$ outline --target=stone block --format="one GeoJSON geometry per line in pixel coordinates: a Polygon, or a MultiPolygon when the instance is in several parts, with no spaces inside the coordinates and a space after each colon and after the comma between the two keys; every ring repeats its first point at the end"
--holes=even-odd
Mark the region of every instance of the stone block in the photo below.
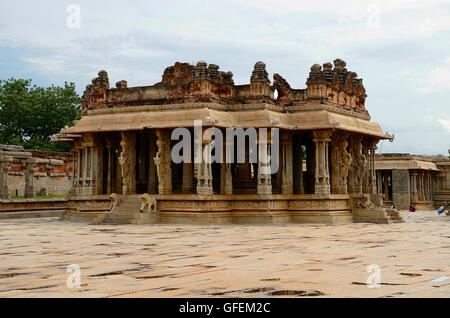
{"type": "Polygon", "coordinates": [[[408,170],[392,170],[393,204],[399,208],[405,210],[409,209],[410,205],[410,179],[408,170]]]}

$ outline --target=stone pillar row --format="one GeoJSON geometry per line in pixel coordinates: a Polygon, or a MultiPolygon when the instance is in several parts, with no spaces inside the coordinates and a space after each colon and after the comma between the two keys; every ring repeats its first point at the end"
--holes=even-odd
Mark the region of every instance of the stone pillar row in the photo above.
{"type": "Polygon", "coordinates": [[[24,194],[25,198],[33,198],[35,197],[34,186],[34,171],[36,160],[37,159],[30,158],[24,161],[25,168],[25,192],[24,194]]]}
{"type": "MultiPolygon", "coordinates": [[[[377,178],[374,158],[376,147],[376,140],[363,140],[363,136],[330,130],[318,130],[313,132],[313,138],[307,144],[308,170],[315,183],[306,186],[320,196],[326,196],[330,194],[360,194],[365,193],[372,194],[376,193],[377,178]]],[[[164,195],[172,194],[171,147],[171,137],[169,129],[157,129],[149,134],[149,138],[156,136],[156,145],[150,141],[150,159],[148,192],[164,195]],[[152,181],[157,179],[158,183],[157,189],[152,181]]],[[[95,142],[91,142],[88,146],[81,145],[77,153],[78,163],[78,168],[76,172],[77,185],[83,188],[82,193],[93,193],[103,182],[99,179],[98,185],[94,184],[100,174],[99,167],[99,161],[104,160],[108,169],[106,174],[107,182],[106,193],[112,193],[114,149],[109,141],[106,146],[106,159],[99,156],[104,153],[97,148],[95,142]]],[[[298,193],[304,193],[302,161],[302,152],[299,145],[294,145],[299,149],[293,150],[293,136],[291,132],[281,134],[281,158],[280,162],[281,194],[290,194],[294,192],[294,183],[298,193]]],[[[201,163],[183,163],[182,193],[187,194],[194,192],[194,176],[197,180],[196,194],[209,195],[213,194],[212,163],[203,157],[203,153],[210,154],[212,140],[204,140],[201,146],[202,154],[201,163]]],[[[128,194],[135,193],[136,173],[134,168],[136,164],[136,135],[131,132],[121,132],[119,163],[122,182],[122,194],[128,194]]],[[[260,137],[258,150],[257,191],[259,195],[272,195],[272,186],[269,157],[271,152],[270,141],[260,137]]],[[[233,185],[231,164],[224,162],[221,167],[221,175],[220,194],[231,195],[233,191],[233,185]]],[[[224,144],[224,154],[231,153],[226,149],[232,145],[224,144]]],[[[381,186],[381,174],[377,181],[381,186]]],[[[385,186],[385,192],[389,187],[385,186]]],[[[141,171],[145,168],[140,166],[141,171]]]]}
{"type": "MultiPolygon", "coordinates": [[[[0,156],[0,199],[9,199],[10,197],[8,178],[9,170],[13,161],[13,157],[0,156]]],[[[36,160],[32,158],[29,158],[22,161],[24,167],[25,175],[25,189],[24,194],[25,198],[31,198],[35,197],[34,186],[34,169],[36,160]]]]}
{"type": "Polygon", "coordinates": [[[8,183],[8,175],[11,164],[14,158],[2,156],[0,158],[0,174],[1,172],[0,179],[0,199],[9,199],[10,197],[8,183]]]}
{"type": "Polygon", "coordinates": [[[172,194],[172,184],[171,161],[171,157],[170,144],[171,140],[169,131],[162,129],[156,129],[157,142],[156,140],[157,148],[157,152],[154,161],[156,166],[158,181],[158,193],[161,195],[167,195],[172,194]]]}
{"type": "Polygon", "coordinates": [[[77,194],[81,194],[92,195],[97,193],[101,193],[102,182],[100,177],[102,172],[101,167],[101,159],[100,148],[91,142],[87,145],[83,145],[79,146],[78,151],[75,151],[74,156],[74,163],[77,156],[77,164],[76,173],[74,173],[75,181],[74,179],[75,190],[77,194]]]}

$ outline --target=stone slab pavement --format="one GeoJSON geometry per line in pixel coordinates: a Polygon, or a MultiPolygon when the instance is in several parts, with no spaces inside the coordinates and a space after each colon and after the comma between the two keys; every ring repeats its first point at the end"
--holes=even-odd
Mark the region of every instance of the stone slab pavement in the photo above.
{"type": "Polygon", "coordinates": [[[55,218],[0,220],[0,297],[275,297],[280,296],[303,297],[450,297],[450,216],[438,215],[434,210],[405,214],[406,223],[388,224],[354,224],[332,225],[310,224],[266,225],[184,225],[180,224],[134,225],[96,225],[61,221],[55,218]],[[76,284],[76,272],[67,272],[69,264],[80,267],[80,287],[69,288],[67,282],[76,284]]]}

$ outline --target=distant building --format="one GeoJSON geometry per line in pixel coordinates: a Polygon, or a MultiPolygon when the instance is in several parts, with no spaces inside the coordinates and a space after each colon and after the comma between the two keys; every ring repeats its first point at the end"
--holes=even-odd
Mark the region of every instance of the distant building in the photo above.
{"type": "Polygon", "coordinates": [[[430,209],[438,207],[450,200],[450,160],[444,156],[424,156],[396,153],[389,154],[377,154],[375,157],[375,166],[377,178],[377,193],[383,194],[385,206],[395,205],[401,209],[408,209],[410,205],[420,209],[430,209]]]}
{"type": "Polygon", "coordinates": [[[0,177],[0,199],[8,199],[12,197],[19,197],[32,198],[38,195],[44,195],[67,196],[72,187],[73,177],[73,157],[71,153],[50,152],[24,149],[23,147],[12,145],[0,145],[0,162],[1,166],[0,177]]]}

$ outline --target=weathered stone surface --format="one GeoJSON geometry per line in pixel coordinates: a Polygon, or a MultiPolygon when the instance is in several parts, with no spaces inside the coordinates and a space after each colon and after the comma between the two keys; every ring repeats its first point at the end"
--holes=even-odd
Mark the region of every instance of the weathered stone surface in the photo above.
{"type": "Polygon", "coordinates": [[[0,249],[5,257],[0,258],[0,297],[248,297],[270,297],[263,290],[318,290],[327,297],[446,297],[450,292],[450,286],[445,278],[450,276],[450,261],[444,247],[449,245],[448,230],[449,218],[428,211],[412,213],[406,217],[407,222],[384,226],[377,224],[344,224],[332,226],[314,225],[207,226],[201,225],[181,226],[176,224],[130,225],[119,227],[115,225],[90,225],[50,219],[16,220],[1,220],[0,249]],[[66,272],[70,264],[79,264],[81,275],[80,288],[69,289],[65,283],[72,272],[66,272]],[[377,264],[381,272],[380,288],[367,288],[369,275],[367,265],[377,264]]]}
{"type": "Polygon", "coordinates": [[[395,169],[397,170],[392,170],[392,182],[393,200],[398,208],[403,209],[409,209],[410,203],[410,191],[409,174],[408,170],[401,170],[395,169]]]}
{"type": "MultiPolygon", "coordinates": [[[[26,150],[18,146],[0,145],[0,149],[3,149],[2,156],[9,162],[7,180],[3,181],[8,183],[8,187],[3,189],[5,193],[4,198],[12,196],[24,196],[28,198],[34,197],[38,193],[43,190],[49,195],[53,195],[64,196],[68,194],[72,186],[73,178],[73,157],[71,153],[66,153],[50,152],[34,150],[26,150]]],[[[3,178],[7,178],[5,174],[3,178]]]]}
{"type": "Polygon", "coordinates": [[[306,105],[310,102],[319,98],[325,104],[348,111],[364,115],[369,115],[364,107],[365,91],[361,80],[356,77],[356,73],[347,71],[344,61],[337,59],[333,70],[331,63],[325,63],[323,68],[318,64],[312,65],[306,89],[292,89],[284,78],[278,74],[274,74],[274,83],[271,87],[265,63],[260,61],[256,63],[250,78],[250,85],[244,85],[234,86],[233,73],[220,71],[217,64],[208,64],[204,61],[199,61],[195,66],[188,63],[177,62],[174,66],[167,67],[162,76],[162,81],[151,86],[128,88],[127,82],[123,80],[116,83],[116,88],[109,88],[109,79],[106,71],[100,71],[97,77],[92,80],[92,84],[88,85],[83,95],[82,102],[83,114],[88,111],[102,108],[130,106],[150,104],[165,104],[195,102],[216,101],[223,103],[246,103],[250,100],[261,100],[267,103],[278,105],[306,105]],[[278,98],[273,100],[273,91],[278,90],[278,98]]]}

